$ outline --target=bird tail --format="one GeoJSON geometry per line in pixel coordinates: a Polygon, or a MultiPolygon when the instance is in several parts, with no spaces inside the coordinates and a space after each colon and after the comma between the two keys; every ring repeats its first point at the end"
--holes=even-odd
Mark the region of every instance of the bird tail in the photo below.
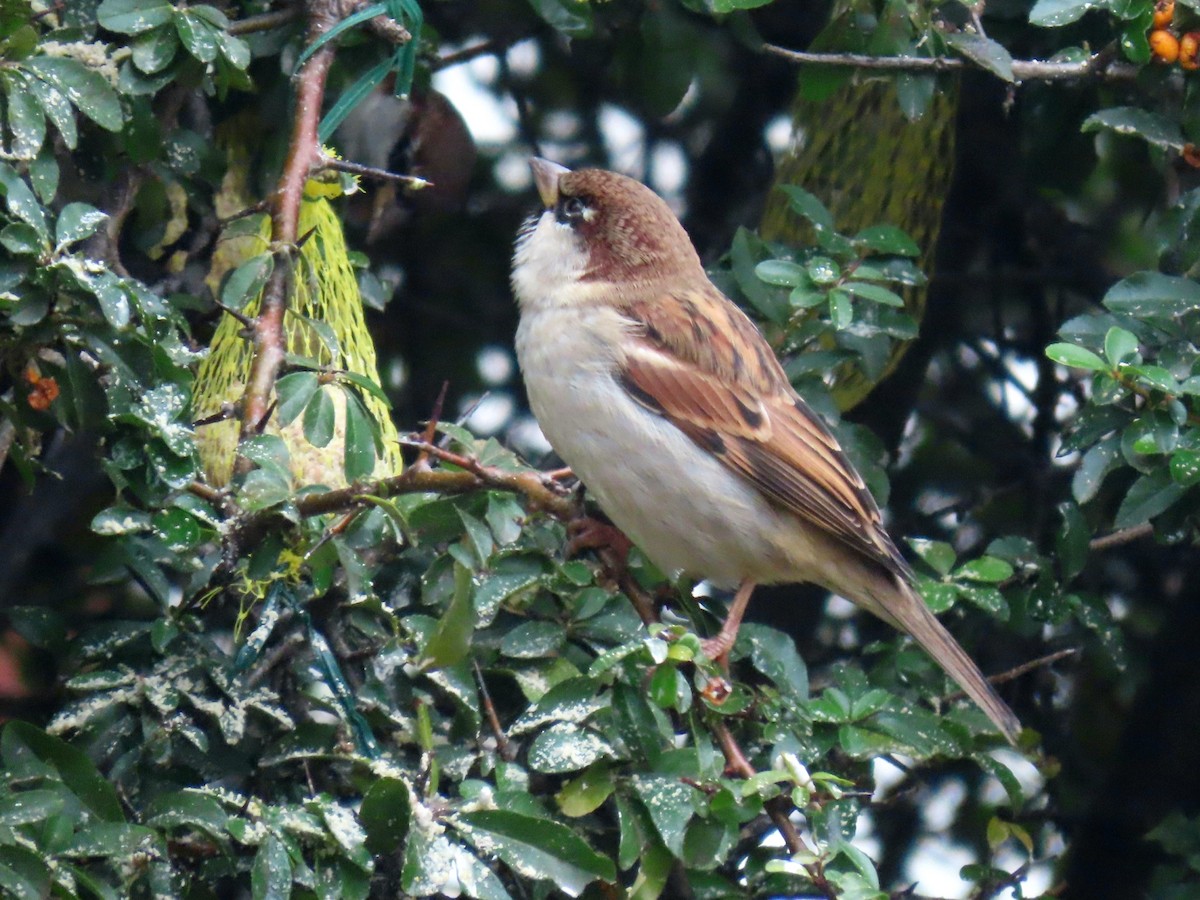
{"type": "Polygon", "coordinates": [[[865,606],[886,621],[911,635],[981,709],[1012,744],[1016,745],[1021,726],[1015,714],[999,697],[972,660],[929,609],[911,585],[889,579],[889,589],[873,595],[865,606]]]}

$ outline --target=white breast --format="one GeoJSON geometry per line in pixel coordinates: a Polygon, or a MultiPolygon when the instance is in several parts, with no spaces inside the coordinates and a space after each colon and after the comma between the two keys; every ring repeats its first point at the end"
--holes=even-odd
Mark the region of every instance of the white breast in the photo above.
{"type": "Polygon", "coordinates": [[[820,558],[818,550],[796,544],[807,543],[794,517],[779,513],[754,490],[667,421],[638,405],[614,379],[614,348],[625,325],[620,316],[609,307],[579,306],[557,309],[539,303],[535,311],[526,307],[518,330],[516,346],[532,408],[547,439],[617,525],[663,570],[672,574],[683,572],[731,587],[748,576],[764,582],[806,580],[816,574],[797,570],[796,558],[820,558]]]}
{"type": "Polygon", "coordinates": [[[630,324],[599,296],[605,288],[579,278],[587,263],[586,253],[571,230],[547,211],[517,242],[512,283],[522,312],[515,345],[533,411],[545,436],[620,529],[640,547],[656,565],[669,574],[684,572],[730,587],[749,577],[763,583],[806,580],[829,583],[830,542],[774,506],[670,423],[636,403],[615,379],[624,336],[630,324]]]}

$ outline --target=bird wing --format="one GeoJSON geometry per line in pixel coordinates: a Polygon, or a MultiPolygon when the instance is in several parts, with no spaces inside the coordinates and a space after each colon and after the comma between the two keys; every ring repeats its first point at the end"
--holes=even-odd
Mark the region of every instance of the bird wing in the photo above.
{"type": "Polygon", "coordinates": [[[658,293],[652,299],[624,304],[622,312],[630,321],[631,338],[619,370],[619,382],[640,405],[668,420],[777,505],[792,512],[906,581],[912,572],[884,530],[877,505],[831,431],[794,390],[761,333],[746,315],[710,284],[701,289],[658,293]]]}

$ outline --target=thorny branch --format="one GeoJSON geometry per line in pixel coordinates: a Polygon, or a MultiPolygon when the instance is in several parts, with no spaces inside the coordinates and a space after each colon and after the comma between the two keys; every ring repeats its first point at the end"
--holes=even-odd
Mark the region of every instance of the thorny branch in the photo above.
{"type": "MultiPolygon", "coordinates": [[[[264,288],[260,310],[253,331],[254,355],[242,406],[241,437],[256,434],[268,416],[270,399],[279,369],[285,357],[284,317],[291,278],[293,246],[296,242],[299,216],[304,186],[319,151],[317,133],[326,79],[334,54],[333,46],[327,43],[306,62],[297,79],[295,115],[288,154],[271,205],[272,238],[276,247],[274,269],[264,288]]],[[[335,24],[337,17],[337,0],[307,0],[308,43],[315,41],[335,24]]],[[[238,458],[238,471],[250,465],[246,459],[238,458]]]]}

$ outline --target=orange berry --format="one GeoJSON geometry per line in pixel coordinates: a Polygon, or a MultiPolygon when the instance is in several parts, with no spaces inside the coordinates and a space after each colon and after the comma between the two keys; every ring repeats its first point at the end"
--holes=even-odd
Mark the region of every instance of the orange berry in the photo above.
{"type": "Polygon", "coordinates": [[[1180,41],[1168,31],[1160,29],[1150,32],[1148,38],[1150,47],[1155,57],[1160,61],[1167,64],[1174,63],[1180,55],[1180,41]]]}
{"type": "Polygon", "coordinates": [[[50,407],[51,399],[44,393],[36,389],[27,396],[27,402],[30,408],[36,411],[44,411],[50,407]]]}
{"type": "Polygon", "coordinates": [[[54,377],[44,377],[39,380],[36,390],[45,396],[48,402],[52,402],[58,397],[60,390],[54,377]]]}
{"type": "Polygon", "coordinates": [[[1153,29],[1164,29],[1172,22],[1174,14],[1175,4],[1175,0],[1157,0],[1154,6],[1153,13],[1153,29]]]}
{"type": "Polygon", "coordinates": [[[1181,67],[1187,70],[1197,70],[1200,66],[1200,31],[1193,31],[1183,35],[1179,42],[1178,60],[1181,67]]]}
{"type": "Polygon", "coordinates": [[[1186,143],[1183,148],[1181,155],[1184,161],[1193,168],[1200,168],[1200,148],[1197,148],[1195,144],[1191,143],[1186,143]]]}

